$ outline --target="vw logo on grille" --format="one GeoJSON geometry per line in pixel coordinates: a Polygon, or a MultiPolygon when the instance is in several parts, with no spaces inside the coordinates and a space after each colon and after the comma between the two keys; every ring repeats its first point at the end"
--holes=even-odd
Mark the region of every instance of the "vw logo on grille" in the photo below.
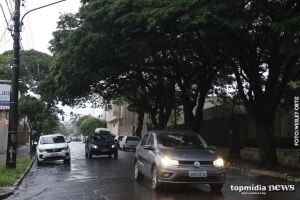
{"type": "Polygon", "coordinates": [[[194,166],[195,168],[199,168],[200,167],[200,163],[198,162],[194,162],[194,166]]]}

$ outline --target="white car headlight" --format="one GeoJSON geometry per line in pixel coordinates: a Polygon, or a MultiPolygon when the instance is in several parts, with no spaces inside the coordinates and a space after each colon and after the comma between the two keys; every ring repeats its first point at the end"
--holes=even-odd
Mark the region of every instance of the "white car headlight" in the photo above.
{"type": "Polygon", "coordinates": [[[39,148],[39,152],[45,152],[45,149],[41,148],[39,148]]]}
{"type": "Polygon", "coordinates": [[[224,167],[224,160],[221,158],[217,158],[213,163],[215,167],[224,167]]]}
{"type": "Polygon", "coordinates": [[[99,147],[96,145],[91,145],[92,148],[97,149],[99,147]]]}
{"type": "Polygon", "coordinates": [[[161,157],[161,162],[163,166],[178,166],[179,164],[178,160],[174,160],[169,158],[170,157],[163,157],[162,159],[161,157]]]}
{"type": "Polygon", "coordinates": [[[69,150],[69,149],[68,145],[67,147],[64,147],[63,150],[69,150]]]}

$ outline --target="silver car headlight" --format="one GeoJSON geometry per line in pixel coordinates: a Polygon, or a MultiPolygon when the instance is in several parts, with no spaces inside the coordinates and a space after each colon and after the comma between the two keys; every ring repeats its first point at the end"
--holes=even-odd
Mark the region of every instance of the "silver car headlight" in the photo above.
{"type": "Polygon", "coordinates": [[[161,162],[163,166],[178,166],[179,165],[179,161],[177,160],[172,159],[168,157],[163,157],[162,159],[161,157],[161,162]]]}
{"type": "Polygon", "coordinates": [[[214,166],[217,167],[224,167],[224,160],[221,158],[217,158],[213,163],[214,166]]]}

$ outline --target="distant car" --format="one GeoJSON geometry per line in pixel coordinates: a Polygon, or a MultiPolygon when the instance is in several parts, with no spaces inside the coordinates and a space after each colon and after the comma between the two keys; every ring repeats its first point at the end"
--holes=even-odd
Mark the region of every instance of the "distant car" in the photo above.
{"type": "Polygon", "coordinates": [[[125,136],[115,136],[115,138],[114,139],[118,146],[119,149],[120,147],[120,142],[123,140],[121,139],[125,136]]]}
{"type": "Polygon", "coordinates": [[[54,134],[52,135],[45,135],[40,137],[36,150],[37,164],[39,165],[43,161],[63,160],[65,164],[70,164],[70,159],[71,159],[69,146],[64,136],[60,134],[54,134]]]}
{"type": "Polygon", "coordinates": [[[101,132],[91,134],[87,139],[85,145],[85,157],[91,159],[93,155],[108,155],[110,158],[112,154],[115,157],[113,158],[118,158],[118,147],[110,133],[111,132],[105,131],[99,131],[101,132]]]}
{"type": "Polygon", "coordinates": [[[121,143],[120,141],[120,149],[124,151],[129,150],[135,150],[138,145],[140,141],[140,138],[136,136],[125,136],[122,139],[121,143]]]}
{"type": "Polygon", "coordinates": [[[185,184],[192,183],[209,184],[212,191],[220,191],[225,181],[225,172],[223,159],[217,156],[214,152],[206,143],[199,134],[191,132],[177,131],[169,131],[153,131],[146,133],[136,150],[134,166],[135,166],[134,175],[135,180],[140,181],[145,176],[152,180],[152,189],[157,190],[164,183],[170,183],[185,184]]]}

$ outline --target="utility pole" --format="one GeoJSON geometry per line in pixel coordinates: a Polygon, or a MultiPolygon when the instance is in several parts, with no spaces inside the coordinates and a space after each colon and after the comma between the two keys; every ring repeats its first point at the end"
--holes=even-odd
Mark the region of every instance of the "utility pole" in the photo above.
{"type": "Polygon", "coordinates": [[[11,88],[10,103],[9,118],[8,141],[7,146],[6,167],[9,168],[16,168],[16,161],[17,141],[17,137],[18,115],[18,92],[19,84],[18,80],[19,80],[20,57],[20,1],[22,0],[15,0],[15,8],[13,20],[14,20],[13,41],[13,54],[12,75],[11,88]]]}

